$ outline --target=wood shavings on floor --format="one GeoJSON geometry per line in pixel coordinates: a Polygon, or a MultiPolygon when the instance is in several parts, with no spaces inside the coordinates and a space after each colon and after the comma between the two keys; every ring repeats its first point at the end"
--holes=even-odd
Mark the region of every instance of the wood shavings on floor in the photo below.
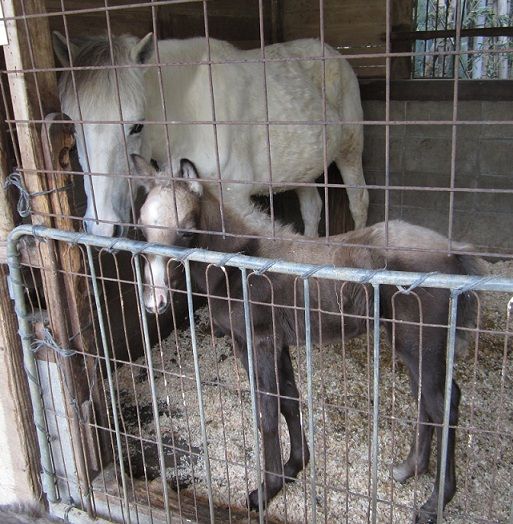
{"type": "MultiPolygon", "coordinates": [[[[315,436],[315,494],[311,490],[312,466],[308,467],[272,501],[267,511],[269,515],[284,522],[311,522],[314,509],[319,522],[368,523],[372,501],[371,465],[372,399],[372,340],[361,337],[342,346],[314,347],[313,393],[315,436]]],[[[456,458],[458,490],[454,499],[446,508],[445,521],[449,523],[488,522],[506,522],[511,516],[513,457],[513,389],[511,353],[511,335],[505,345],[506,313],[510,295],[486,292],[481,299],[481,327],[484,331],[470,345],[468,357],[457,364],[455,374],[462,391],[456,458]]],[[[170,486],[190,494],[208,496],[207,472],[190,330],[176,330],[152,350],[158,412],[158,428],[154,416],[145,358],[118,368],[116,375],[124,431],[134,438],[127,438],[133,476],[147,475],[149,481],[160,474],[155,436],[158,429],[163,436],[166,474],[170,486]]],[[[211,488],[215,503],[244,507],[247,493],[257,487],[255,442],[248,382],[243,368],[234,357],[229,337],[212,337],[207,307],[196,312],[197,349],[210,469],[211,488]]],[[[383,343],[380,365],[380,405],[377,522],[411,523],[414,509],[423,503],[431,492],[435,468],[433,455],[430,473],[400,484],[392,481],[391,464],[399,462],[406,457],[415,427],[416,403],[411,396],[405,368],[392,360],[390,347],[383,343]]],[[[304,348],[290,348],[302,401],[305,428],[308,432],[308,412],[306,404],[306,373],[304,348]]],[[[490,264],[490,273],[513,275],[513,262],[490,264]]],[[[281,433],[284,458],[288,456],[288,441],[285,423],[282,419],[281,433]]]]}

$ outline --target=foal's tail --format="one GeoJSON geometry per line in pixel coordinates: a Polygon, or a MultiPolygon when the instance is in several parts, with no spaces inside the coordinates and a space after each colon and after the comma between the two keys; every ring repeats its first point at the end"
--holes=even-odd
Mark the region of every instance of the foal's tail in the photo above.
{"type": "MultiPolygon", "coordinates": [[[[468,346],[473,334],[473,330],[478,327],[479,299],[479,292],[469,290],[460,296],[458,306],[456,354],[459,356],[466,356],[468,346]]],[[[488,273],[486,262],[480,257],[461,254],[455,256],[462,270],[461,274],[480,276],[488,273]]]]}

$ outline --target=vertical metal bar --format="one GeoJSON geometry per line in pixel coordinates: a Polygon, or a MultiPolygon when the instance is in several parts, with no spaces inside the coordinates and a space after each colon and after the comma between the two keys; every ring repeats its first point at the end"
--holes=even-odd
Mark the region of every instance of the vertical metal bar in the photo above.
{"type": "Polygon", "coordinates": [[[191,343],[193,352],[195,376],[197,391],[201,429],[204,453],[205,467],[211,524],[214,524],[215,520],[211,476],[210,463],[206,430],[206,425],[202,390],[197,345],[194,314],[191,277],[190,272],[190,264],[188,260],[184,260],[184,264],[186,280],[186,286],[188,311],[191,339],[191,343]]]}
{"type": "Polygon", "coordinates": [[[166,479],[166,470],[160,423],[154,372],[153,360],[152,356],[147,317],[144,307],[142,277],[140,263],[140,256],[136,254],[134,258],[138,298],[139,312],[143,330],[144,349],[146,361],[146,366],[150,385],[153,415],[154,420],[156,441],[159,458],[159,465],[162,485],[163,489],[164,503],[166,515],[166,523],[170,524],[171,520],[169,509],[169,500],[168,485],[166,479]]]}
{"type": "Polygon", "coordinates": [[[264,519],[262,485],[260,455],[258,415],[255,378],[253,355],[253,343],[249,294],[246,268],[241,268],[244,313],[246,336],[246,343],[248,362],[248,373],[250,385],[254,435],[255,456],[256,466],[259,509],[259,523],[263,524],[264,519]]]}
{"type": "Polygon", "coordinates": [[[380,348],[380,284],[373,284],[374,293],[373,302],[373,335],[374,339],[373,350],[373,425],[372,440],[371,463],[372,470],[371,474],[372,484],[372,499],[371,503],[372,523],[376,523],[377,515],[377,495],[378,473],[378,453],[379,443],[378,439],[379,419],[379,383],[380,375],[379,370],[380,348]]]}
{"type": "Polygon", "coordinates": [[[31,349],[31,340],[33,340],[33,332],[31,324],[28,320],[28,310],[25,302],[24,283],[21,273],[21,267],[20,258],[17,251],[17,238],[8,240],[7,257],[10,272],[9,279],[12,296],[15,302],[15,309],[18,319],[19,328],[18,332],[22,341],[24,367],[27,374],[28,381],[39,448],[41,467],[41,477],[43,488],[50,502],[57,502],[59,498],[56,491],[56,477],[51,452],[44,413],[44,407],[41,388],[39,382],[37,364],[35,356],[31,349]]]}
{"type": "Polygon", "coordinates": [[[304,299],[305,339],[306,359],[307,375],[307,401],[308,409],[309,431],[310,461],[310,481],[311,497],[312,515],[308,522],[316,522],[316,475],[315,452],[315,435],[313,403],[313,367],[312,350],[311,329],[310,306],[310,300],[309,279],[305,278],[303,282],[304,286],[304,299]]]}
{"type": "Polygon", "coordinates": [[[437,515],[437,524],[442,524],[443,520],[444,494],[447,452],[449,429],[451,403],[452,387],[453,371],[455,352],[456,334],[457,307],[459,294],[455,290],[451,290],[449,305],[449,325],[447,343],[446,372],[445,383],[444,412],[442,434],[441,462],[440,471],[438,500],[437,515]]]}
{"type": "Polygon", "coordinates": [[[126,482],[123,460],[123,448],[121,440],[121,430],[119,424],[116,393],[113,380],[112,371],[110,365],[111,358],[108,344],[98,286],[91,246],[86,245],[88,264],[94,295],[97,312],[101,338],[102,347],[105,358],[105,366],[107,374],[112,411],[116,440],[116,445],[118,453],[119,466],[121,473],[121,477],[124,507],[128,524],[130,524],[130,510],[128,498],[128,490],[126,482]]]}

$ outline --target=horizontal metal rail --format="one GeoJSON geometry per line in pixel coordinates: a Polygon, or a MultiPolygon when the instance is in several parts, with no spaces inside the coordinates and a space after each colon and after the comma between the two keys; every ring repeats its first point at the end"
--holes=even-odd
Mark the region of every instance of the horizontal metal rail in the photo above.
{"type": "MultiPolygon", "coordinates": [[[[137,254],[158,255],[182,261],[186,260],[247,269],[280,273],[300,276],[307,274],[316,278],[341,280],[368,284],[407,286],[422,284],[422,287],[451,289],[465,291],[469,290],[484,291],[513,292],[513,279],[499,276],[469,276],[448,274],[392,271],[384,269],[361,269],[298,263],[280,260],[273,260],[234,253],[228,257],[223,253],[195,248],[191,249],[155,244],[123,238],[112,238],[59,230],[42,226],[21,225],[14,229],[8,237],[7,256],[12,256],[16,254],[18,240],[26,235],[91,246],[113,250],[125,250],[137,254]]],[[[395,251],[392,246],[389,251],[395,251]]]]}

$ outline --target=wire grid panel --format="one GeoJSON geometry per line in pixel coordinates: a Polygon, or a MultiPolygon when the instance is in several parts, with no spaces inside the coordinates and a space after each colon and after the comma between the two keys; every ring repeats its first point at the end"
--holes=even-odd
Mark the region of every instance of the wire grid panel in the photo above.
{"type": "MultiPolygon", "coordinates": [[[[282,521],[410,522],[415,509],[424,501],[432,488],[432,475],[417,475],[401,486],[392,480],[390,466],[405,457],[412,435],[419,431],[418,397],[411,399],[406,374],[396,363],[396,341],[404,321],[380,318],[380,289],[398,285],[396,296],[409,295],[422,306],[414,285],[452,289],[454,298],[470,289],[488,291],[480,296],[477,329],[470,329],[469,356],[453,369],[455,323],[448,324],[448,385],[454,373],[461,387],[462,397],[456,453],[458,491],[445,511],[446,522],[504,522],[511,517],[510,467],[513,462],[511,411],[511,278],[431,275],[323,267],[254,258],[240,255],[153,245],[124,239],[116,240],[23,225],[11,235],[10,253],[11,285],[16,302],[42,455],[44,488],[52,502],[62,499],[113,520],[141,522],[170,520],[176,517],[198,521],[240,521],[260,518],[244,509],[246,497],[265,476],[259,420],[260,383],[238,363],[236,334],[245,331],[248,345],[259,343],[254,311],[262,305],[255,293],[263,283],[272,287],[271,275],[288,274],[295,298],[293,305],[297,343],[289,348],[297,379],[301,416],[311,461],[294,483],[285,485],[259,520],[282,521]],[[51,332],[63,317],[44,319],[45,304],[38,298],[35,274],[51,272],[34,258],[29,269],[34,279],[34,291],[23,281],[17,243],[25,234],[39,243],[56,241],[64,246],[81,248],[88,291],[86,295],[94,322],[71,335],[65,347],[56,343],[51,332]],[[171,287],[171,315],[155,317],[144,312],[143,258],[154,255],[165,256],[184,264],[181,271],[172,265],[172,274],[179,277],[171,287]],[[229,296],[233,311],[231,331],[219,334],[219,296],[197,291],[197,266],[221,276],[241,272],[242,290],[229,296]],[[350,341],[351,311],[344,311],[344,288],[354,282],[365,290],[364,336],[350,341]],[[323,282],[340,281],[341,303],[337,312],[323,311],[318,298],[323,282]],[[336,315],[341,325],[337,343],[327,344],[329,336],[315,319],[325,313],[336,315]],[[87,400],[103,397],[106,413],[100,413],[77,401],[70,392],[79,390],[85,384],[87,400]],[[119,269],[127,252],[131,275],[105,275],[103,257],[113,257],[119,269]],[[76,336],[96,338],[96,354],[83,354],[72,349],[76,336]],[[140,323],[140,339],[136,341],[116,335],[116,327],[133,322],[140,323]],[[81,479],[76,451],[86,450],[87,475],[81,479]],[[392,322],[392,346],[381,340],[380,327],[392,322]],[[75,411],[79,411],[81,431],[78,439],[70,427],[75,411]],[[71,359],[78,363],[83,375],[67,373],[64,364],[71,359]],[[171,323],[180,326],[180,314],[189,318],[189,327],[177,327],[166,338],[171,323]],[[123,305],[113,304],[108,286],[113,286],[123,305]],[[111,462],[103,462],[106,446],[110,450],[111,462]],[[243,319],[234,313],[242,305],[243,319]]],[[[283,298],[272,293],[272,300],[264,305],[271,311],[269,350],[279,359],[275,342],[282,328],[283,298]]],[[[284,422],[279,431],[283,456],[288,457],[290,443],[284,422]]],[[[247,367],[259,373],[261,353],[249,351],[247,367]]],[[[449,411],[446,403],[443,436],[447,444],[449,411]]],[[[417,322],[420,338],[433,327],[417,322]]],[[[292,399],[286,394],[275,394],[282,404],[292,399]]]]}
{"type": "MultiPolygon", "coordinates": [[[[324,0],[278,6],[279,2],[249,2],[246,14],[238,1],[219,7],[219,2],[134,2],[103,5],[47,0],[47,12],[33,12],[22,3],[18,14],[5,16],[9,28],[14,22],[31,58],[27,64],[10,64],[3,73],[6,79],[36,78],[55,72],[59,78],[62,108],[75,123],[79,165],[72,173],[80,204],[70,213],[77,226],[108,235],[119,235],[137,224],[139,206],[136,197],[139,186],[151,185],[152,178],[134,171],[129,155],[138,152],[157,161],[167,180],[177,176],[179,161],[186,157],[197,164],[202,184],[218,195],[221,215],[228,209],[250,211],[254,195],[266,196],[270,215],[267,227],[259,230],[257,236],[273,238],[281,235],[276,218],[294,222],[299,231],[307,221],[306,233],[327,235],[321,242],[336,244],[342,241],[333,235],[352,227],[343,210],[349,207],[353,218],[368,216],[368,223],[399,218],[432,227],[448,237],[446,252],[458,252],[460,239],[476,246],[474,252],[496,257],[511,256],[512,242],[506,232],[512,225],[513,190],[510,185],[512,102],[462,101],[464,86],[456,74],[451,80],[449,100],[426,104],[416,100],[400,101],[392,99],[393,80],[391,70],[395,60],[436,58],[437,50],[395,52],[393,43],[404,36],[391,29],[410,25],[412,20],[389,2],[372,1],[367,9],[354,9],[355,24],[347,23],[349,6],[324,0]],[[53,39],[58,67],[39,67],[37,60],[38,41],[29,24],[46,21],[62,35],[53,39]],[[203,38],[194,56],[189,56],[191,41],[162,39],[166,9],[185,21],[184,30],[195,21],[194,33],[203,38]],[[357,81],[350,68],[361,78],[371,70],[384,81],[384,100],[360,100],[357,81]],[[241,16],[252,29],[245,38],[233,37],[235,22],[219,28],[214,21],[228,12],[232,20],[241,16]],[[341,135],[353,137],[336,150],[356,150],[354,159],[337,154],[333,145],[341,135]],[[279,81],[290,69],[301,78],[301,85],[279,81]],[[211,36],[215,35],[255,49],[243,52],[211,36]],[[281,11],[283,39],[269,33],[281,11]],[[373,31],[362,44],[357,28],[371,24],[373,31]],[[287,41],[268,47],[272,42],[309,36],[319,41],[287,41]],[[103,37],[85,38],[84,28],[91,26],[103,37]],[[300,201],[290,194],[281,199],[276,193],[295,189],[300,201]],[[125,32],[138,32],[137,39],[119,37],[125,32]],[[142,25],[154,36],[143,41],[142,25]],[[333,78],[348,81],[353,88],[342,87],[333,78]],[[226,82],[232,78],[245,79],[243,84],[226,82]],[[344,100],[333,101],[332,92],[339,93],[344,100]],[[323,206],[325,222],[317,227],[323,206]],[[478,227],[469,227],[469,222],[477,217],[478,227]],[[189,76],[202,81],[189,84],[189,76]],[[248,150],[236,149],[243,142],[248,150]],[[254,108],[248,100],[258,100],[254,108]]],[[[13,114],[5,82],[0,86],[11,137],[26,131],[27,125],[44,123],[45,100],[35,80],[33,99],[37,104],[32,113],[13,114]]],[[[479,52],[464,49],[461,32],[469,21],[468,2],[451,2],[454,50],[441,53],[449,61],[479,52]]],[[[33,204],[49,197],[47,192],[31,189],[38,174],[55,175],[50,166],[24,166],[22,151],[15,147],[15,163],[33,204]]],[[[34,206],[24,210],[37,222],[62,219],[62,211],[34,206]]],[[[483,58],[504,57],[511,61],[511,44],[479,53],[483,58]]],[[[315,243],[317,239],[305,237],[304,242],[315,243]]]]}

